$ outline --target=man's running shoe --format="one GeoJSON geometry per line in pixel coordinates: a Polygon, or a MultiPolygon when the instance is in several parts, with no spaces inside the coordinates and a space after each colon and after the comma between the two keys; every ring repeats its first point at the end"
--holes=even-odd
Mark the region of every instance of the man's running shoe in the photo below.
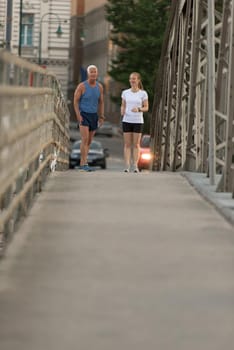
{"type": "Polygon", "coordinates": [[[81,171],[88,172],[90,172],[94,170],[90,168],[88,164],[86,164],[84,165],[79,167],[80,172],[81,171]]]}

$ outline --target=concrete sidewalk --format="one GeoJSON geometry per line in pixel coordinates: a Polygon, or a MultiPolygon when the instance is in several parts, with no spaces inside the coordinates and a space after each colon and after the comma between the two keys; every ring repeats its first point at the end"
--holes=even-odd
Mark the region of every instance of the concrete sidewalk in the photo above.
{"type": "Polygon", "coordinates": [[[56,173],[49,179],[44,190],[37,199],[28,217],[22,225],[10,245],[4,260],[0,262],[0,350],[143,350],[211,350],[232,349],[234,342],[234,228],[218,213],[216,209],[196,192],[184,177],[177,173],[150,173],[130,174],[106,171],[98,171],[91,173],[80,173],[76,170],[63,173],[56,173]]]}

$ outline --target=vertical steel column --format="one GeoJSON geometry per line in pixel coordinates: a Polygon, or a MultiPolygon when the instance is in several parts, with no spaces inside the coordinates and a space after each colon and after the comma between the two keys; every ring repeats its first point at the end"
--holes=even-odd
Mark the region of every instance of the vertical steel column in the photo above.
{"type": "Polygon", "coordinates": [[[175,81],[176,73],[177,54],[177,50],[179,31],[179,3],[176,8],[175,15],[175,22],[173,36],[172,58],[171,60],[170,79],[170,84],[168,88],[168,99],[167,118],[166,122],[165,139],[165,144],[163,162],[163,170],[167,170],[167,165],[170,158],[168,153],[170,144],[169,142],[170,138],[170,128],[171,116],[172,108],[173,90],[175,81]]]}
{"type": "Polygon", "coordinates": [[[196,155],[193,151],[194,145],[194,139],[193,141],[194,135],[194,123],[196,116],[195,110],[196,96],[197,83],[198,79],[199,57],[199,50],[201,38],[202,14],[202,9],[201,0],[193,1],[193,13],[192,32],[191,55],[190,64],[189,97],[188,101],[187,134],[186,157],[185,164],[183,164],[183,168],[188,171],[195,168],[191,163],[195,160],[196,155]]]}
{"type": "MultiPolygon", "coordinates": [[[[188,45],[188,36],[190,20],[191,12],[191,0],[187,0],[185,18],[183,17],[183,13],[181,13],[180,18],[180,31],[179,46],[178,69],[177,97],[176,120],[175,131],[174,152],[173,156],[172,171],[176,171],[178,159],[179,155],[178,154],[179,138],[181,144],[181,136],[178,135],[181,134],[181,125],[182,105],[182,101],[184,89],[184,81],[185,67],[188,45]],[[185,26],[184,24],[185,21],[185,26]]],[[[181,158],[181,153],[180,156],[181,158]]]]}
{"type": "Polygon", "coordinates": [[[232,1],[231,6],[231,26],[230,49],[230,58],[229,63],[230,61],[229,68],[230,66],[229,73],[229,99],[227,113],[227,129],[226,156],[225,168],[224,179],[224,190],[230,192],[234,189],[232,188],[233,184],[232,173],[233,175],[232,167],[232,163],[234,163],[234,158],[233,160],[234,154],[234,1],[232,1]]]}
{"type": "Polygon", "coordinates": [[[217,171],[222,173],[222,176],[217,187],[217,191],[223,191],[225,186],[224,185],[225,168],[226,150],[227,115],[229,88],[229,83],[230,57],[230,49],[231,41],[230,43],[231,33],[231,0],[225,0],[223,6],[223,11],[221,27],[220,32],[220,46],[217,69],[216,101],[216,136],[217,148],[216,157],[217,167],[217,171]]]}
{"type": "Polygon", "coordinates": [[[215,155],[216,150],[215,129],[215,50],[215,45],[214,28],[215,30],[214,21],[215,16],[214,9],[214,0],[208,0],[208,35],[207,39],[208,61],[208,103],[209,125],[209,170],[210,184],[213,185],[215,184],[216,164],[216,153],[215,155]]]}
{"type": "Polygon", "coordinates": [[[169,48],[168,48],[175,17],[175,13],[177,5],[177,1],[172,1],[171,10],[171,14],[169,18],[162,49],[159,68],[158,71],[158,77],[156,81],[155,88],[155,94],[154,98],[152,115],[151,132],[152,141],[151,145],[154,156],[154,162],[153,160],[152,170],[162,170],[164,148],[165,144],[164,140],[165,120],[167,111],[168,89],[168,84],[167,82],[169,74],[170,58],[170,52],[169,48]]]}

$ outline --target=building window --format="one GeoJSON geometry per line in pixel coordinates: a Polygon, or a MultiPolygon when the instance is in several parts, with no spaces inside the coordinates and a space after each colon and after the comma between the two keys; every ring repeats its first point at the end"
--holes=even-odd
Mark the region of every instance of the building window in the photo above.
{"type": "Polygon", "coordinates": [[[34,19],[34,15],[32,14],[22,14],[22,26],[21,41],[21,45],[24,46],[33,46],[33,33],[34,19]]]}

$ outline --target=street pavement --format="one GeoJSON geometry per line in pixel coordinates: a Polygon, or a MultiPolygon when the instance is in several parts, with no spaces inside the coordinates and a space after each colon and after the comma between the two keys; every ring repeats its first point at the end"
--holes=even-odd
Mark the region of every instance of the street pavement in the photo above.
{"type": "Polygon", "coordinates": [[[120,164],[113,167],[110,159],[109,169],[86,173],[75,170],[52,174],[42,192],[37,198],[27,218],[23,222],[7,250],[5,258],[0,262],[0,350],[120,350],[211,350],[232,349],[234,342],[234,227],[208,198],[204,198],[204,193],[209,187],[201,176],[188,179],[185,174],[163,172],[122,173],[120,164]]]}

